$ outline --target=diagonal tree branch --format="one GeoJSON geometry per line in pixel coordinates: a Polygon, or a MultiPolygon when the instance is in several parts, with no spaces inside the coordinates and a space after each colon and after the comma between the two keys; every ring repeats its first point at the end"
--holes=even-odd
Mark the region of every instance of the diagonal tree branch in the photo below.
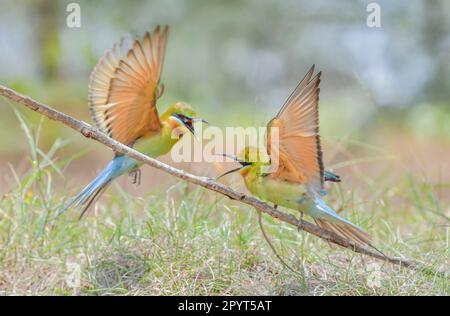
{"type": "Polygon", "coordinates": [[[67,115],[17,92],[7,87],[0,85],[0,95],[23,105],[51,119],[62,123],[81,133],[85,137],[93,139],[118,152],[126,155],[144,163],[181,179],[227,196],[231,199],[236,200],[251,206],[262,212],[267,214],[279,220],[290,224],[327,241],[352,250],[355,252],[363,254],[385,261],[405,267],[421,270],[428,273],[437,274],[442,274],[442,272],[438,272],[424,266],[420,263],[412,260],[388,256],[384,256],[372,249],[355,244],[342,238],[334,233],[323,229],[309,222],[297,218],[292,215],[282,212],[255,198],[236,191],[225,185],[217,182],[210,178],[193,175],[147,156],[133,149],[114,140],[90,125],[84,122],[67,115]]]}

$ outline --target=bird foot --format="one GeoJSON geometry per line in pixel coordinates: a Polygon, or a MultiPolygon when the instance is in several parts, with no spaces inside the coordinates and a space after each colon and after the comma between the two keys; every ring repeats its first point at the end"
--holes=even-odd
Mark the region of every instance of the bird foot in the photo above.
{"type": "Polygon", "coordinates": [[[128,174],[132,177],[133,177],[132,183],[137,185],[138,187],[141,183],[141,170],[139,169],[134,169],[128,174]]]}

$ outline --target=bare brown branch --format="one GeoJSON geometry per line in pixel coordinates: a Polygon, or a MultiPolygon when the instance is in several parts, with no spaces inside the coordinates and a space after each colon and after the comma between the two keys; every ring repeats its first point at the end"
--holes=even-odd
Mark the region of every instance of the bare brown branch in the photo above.
{"type": "Polygon", "coordinates": [[[161,170],[171,175],[200,186],[246,204],[279,220],[290,224],[300,228],[320,238],[343,247],[368,256],[405,267],[412,268],[435,274],[441,274],[441,272],[437,272],[425,267],[419,263],[408,259],[385,256],[371,249],[358,245],[346,240],[335,234],[319,227],[309,222],[296,218],[292,215],[282,212],[255,198],[236,191],[227,186],[217,182],[210,178],[198,176],[191,174],[158,161],[114,140],[90,125],[86,123],[73,118],[46,105],[36,101],[7,87],[0,85],[0,95],[23,105],[51,119],[62,123],[81,133],[85,137],[93,139],[101,143],[115,151],[124,154],[153,167],[161,170]]]}

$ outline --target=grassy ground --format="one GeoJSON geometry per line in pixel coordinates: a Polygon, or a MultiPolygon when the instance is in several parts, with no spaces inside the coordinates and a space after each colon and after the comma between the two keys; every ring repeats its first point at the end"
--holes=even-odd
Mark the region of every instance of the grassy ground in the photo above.
{"type": "MultiPolygon", "coordinates": [[[[0,200],[0,294],[83,295],[105,295],[112,294],[135,295],[214,295],[218,294],[255,295],[450,295],[448,279],[398,267],[355,254],[348,250],[331,248],[323,241],[266,217],[265,226],[278,250],[297,272],[293,273],[280,264],[263,238],[258,226],[256,212],[248,206],[231,202],[226,198],[172,179],[171,187],[150,192],[140,197],[132,196],[115,185],[88,216],[81,221],[75,220],[78,210],[71,210],[66,216],[54,217],[67,199],[67,190],[59,185],[69,161],[57,161],[55,155],[64,144],[60,142],[44,153],[37,144],[39,132],[32,132],[22,120],[22,128],[26,133],[30,149],[30,156],[27,170],[18,176],[11,167],[15,184],[0,200]]],[[[448,270],[449,248],[448,182],[430,182],[405,170],[397,171],[392,178],[392,167],[368,172],[358,167],[352,183],[363,183],[365,190],[343,184],[330,187],[329,203],[337,209],[346,209],[343,215],[371,232],[378,247],[391,254],[416,259],[438,270],[448,270]]]]}

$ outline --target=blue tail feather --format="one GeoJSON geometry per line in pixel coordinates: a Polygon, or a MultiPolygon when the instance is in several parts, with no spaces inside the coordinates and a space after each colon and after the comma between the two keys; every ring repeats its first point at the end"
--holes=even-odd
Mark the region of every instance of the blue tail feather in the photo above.
{"type": "Polygon", "coordinates": [[[314,200],[314,204],[310,210],[310,214],[314,219],[318,225],[327,230],[335,233],[341,237],[345,239],[349,239],[356,244],[360,244],[371,247],[385,257],[384,253],[372,245],[370,235],[366,232],[360,227],[345,219],[341,217],[321,199],[317,196],[314,200]]]}
{"type": "Polygon", "coordinates": [[[130,171],[138,166],[137,162],[133,159],[125,156],[118,156],[113,159],[100,173],[97,177],[88,184],[85,188],[69,201],[69,203],[61,210],[59,214],[64,213],[69,207],[73,206],[77,207],[81,205],[86,205],[80,217],[81,217],[93,202],[93,201],[99,197],[110,183],[112,181],[119,176],[128,171],[130,171]]]}
{"type": "Polygon", "coordinates": [[[348,224],[358,229],[363,230],[360,227],[345,219],[341,217],[319,197],[316,197],[314,200],[315,203],[312,207],[311,214],[313,218],[318,219],[325,220],[331,222],[337,223],[339,222],[348,224]]]}

